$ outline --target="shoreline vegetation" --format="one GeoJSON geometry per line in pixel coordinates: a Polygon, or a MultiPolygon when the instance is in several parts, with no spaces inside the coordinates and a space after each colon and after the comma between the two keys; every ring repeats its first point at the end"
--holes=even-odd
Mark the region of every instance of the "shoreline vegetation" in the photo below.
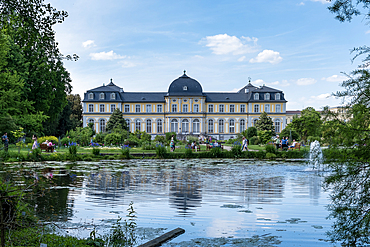
{"type": "Polygon", "coordinates": [[[286,150],[288,151],[276,150],[275,145],[249,145],[249,151],[241,151],[240,145],[226,145],[223,149],[214,147],[207,151],[205,145],[200,145],[200,151],[196,152],[185,145],[177,146],[174,152],[170,152],[170,148],[157,143],[153,150],[145,150],[140,147],[135,147],[131,148],[126,146],[120,147],[111,146],[109,147],[80,147],[76,146],[68,147],[56,147],[54,152],[46,152],[40,149],[19,148],[15,145],[10,145],[8,152],[0,150],[0,162],[28,162],[51,161],[89,161],[112,160],[139,159],[178,159],[201,158],[240,158],[264,160],[308,159],[309,155],[309,147],[304,147],[299,150],[286,150]]]}

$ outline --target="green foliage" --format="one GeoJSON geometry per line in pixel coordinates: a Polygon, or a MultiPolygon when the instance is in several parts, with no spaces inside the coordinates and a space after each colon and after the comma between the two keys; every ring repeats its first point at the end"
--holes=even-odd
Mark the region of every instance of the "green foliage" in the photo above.
{"type": "Polygon", "coordinates": [[[311,107],[307,107],[306,109],[302,110],[301,115],[300,117],[293,117],[293,121],[288,125],[299,134],[301,140],[307,141],[307,137],[310,136],[320,136],[321,132],[322,122],[320,113],[315,110],[315,109],[311,107]]]}
{"type": "Polygon", "coordinates": [[[248,140],[252,138],[253,138],[253,137],[258,135],[257,132],[257,128],[255,127],[250,127],[246,130],[246,134],[245,136],[248,140]]]}
{"type": "Polygon", "coordinates": [[[230,151],[232,154],[233,158],[238,158],[242,157],[242,152],[240,143],[235,144],[233,145],[231,150],[230,151]]]}
{"type": "Polygon", "coordinates": [[[68,148],[69,154],[72,155],[76,155],[77,153],[77,145],[70,145],[68,148]]]}
{"type": "Polygon", "coordinates": [[[264,130],[260,130],[259,132],[258,130],[258,135],[259,139],[262,144],[266,144],[271,141],[272,141],[271,139],[274,134],[274,132],[272,131],[264,130]]]}
{"type": "Polygon", "coordinates": [[[120,145],[123,141],[122,140],[122,136],[120,134],[114,133],[109,133],[111,134],[107,134],[104,139],[104,143],[107,145],[112,145],[116,146],[120,145]]]}
{"type": "Polygon", "coordinates": [[[189,135],[185,138],[187,138],[187,141],[191,143],[195,141],[197,143],[199,143],[199,141],[198,137],[189,135]]]}
{"type": "Polygon", "coordinates": [[[130,153],[130,148],[128,147],[123,147],[121,151],[122,156],[127,159],[130,159],[131,158],[130,153]]]}
{"type": "Polygon", "coordinates": [[[167,158],[168,154],[167,150],[165,146],[160,144],[157,144],[156,147],[156,157],[159,158],[167,158]]]}
{"type": "Polygon", "coordinates": [[[141,147],[142,147],[143,150],[155,150],[156,148],[156,146],[155,145],[148,142],[143,142],[141,147]]]}
{"type": "Polygon", "coordinates": [[[263,112],[260,116],[256,123],[256,127],[258,131],[268,131],[272,133],[274,133],[274,125],[272,119],[268,116],[266,112],[263,112]]]}
{"type": "Polygon", "coordinates": [[[127,124],[120,109],[116,108],[114,112],[111,115],[107,123],[106,131],[110,132],[117,128],[120,129],[128,130],[127,124]]]}
{"type": "Polygon", "coordinates": [[[185,151],[185,155],[184,153],[185,157],[186,158],[192,158],[193,156],[193,152],[191,148],[186,148],[185,151]]]}
{"type": "Polygon", "coordinates": [[[265,148],[267,153],[275,153],[276,152],[276,148],[275,145],[267,144],[265,148]]]}
{"type": "Polygon", "coordinates": [[[172,134],[174,137],[175,144],[177,141],[177,134],[174,132],[166,132],[165,134],[166,142],[168,142],[168,144],[171,140],[172,134]]]}
{"type": "Polygon", "coordinates": [[[66,135],[70,137],[69,138],[75,142],[79,143],[79,145],[83,146],[87,146],[89,145],[91,141],[91,137],[92,137],[94,133],[92,129],[88,127],[83,127],[85,128],[79,127],[77,127],[76,130],[74,130],[68,131],[66,135]]]}
{"type": "Polygon", "coordinates": [[[65,135],[68,131],[77,129],[75,128],[78,127],[82,127],[82,106],[81,99],[80,95],[69,94],[66,98],[67,98],[67,103],[60,114],[59,113],[58,119],[53,126],[50,127],[55,128],[55,134],[59,136],[65,135]]]}
{"type": "Polygon", "coordinates": [[[104,139],[107,134],[108,136],[108,133],[106,132],[99,132],[99,133],[95,135],[94,141],[100,144],[103,144],[104,143],[104,139]]]}
{"type": "MultiPolygon", "coordinates": [[[[294,139],[296,140],[300,140],[299,134],[294,130],[292,129],[291,124],[289,124],[280,132],[279,136],[280,134],[280,140],[283,137],[287,137],[292,140],[294,139]],[[291,139],[290,137],[290,133],[292,137],[291,139]]],[[[307,140],[309,139],[308,137],[307,140]]]]}
{"type": "Polygon", "coordinates": [[[222,152],[221,148],[217,147],[213,147],[212,149],[211,147],[210,154],[212,158],[221,158],[222,156],[222,152]]]}
{"type": "Polygon", "coordinates": [[[154,140],[155,141],[159,143],[160,143],[164,144],[165,142],[165,136],[159,135],[157,135],[154,140]]]}
{"type": "Polygon", "coordinates": [[[95,146],[92,150],[92,154],[96,156],[99,156],[100,154],[100,148],[96,147],[95,146]]]}
{"type": "Polygon", "coordinates": [[[276,158],[276,154],[268,152],[267,152],[265,157],[267,158],[265,159],[275,159],[276,158]]]}
{"type": "Polygon", "coordinates": [[[50,143],[51,142],[56,145],[58,145],[59,140],[58,139],[57,137],[53,136],[42,136],[44,137],[39,137],[37,140],[38,143],[42,143],[46,141],[47,139],[50,143]]]}
{"type": "Polygon", "coordinates": [[[260,138],[257,136],[255,136],[250,139],[249,140],[249,144],[252,145],[256,145],[260,144],[260,138]]]}

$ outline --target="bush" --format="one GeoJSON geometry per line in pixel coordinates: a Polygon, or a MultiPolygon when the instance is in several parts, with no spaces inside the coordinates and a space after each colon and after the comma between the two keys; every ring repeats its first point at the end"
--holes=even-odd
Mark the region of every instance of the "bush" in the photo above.
{"type": "Polygon", "coordinates": [[[269,153],[275,153],[276,151],[276,147],[274,145],[268,144],[267,144],[265,148],[266,152],[269,153]]]}
{"type": "Polygon", "coordinates": [[[253,138],[253,137],[257,136],[257,128],[255,127],[249,127],[246,131],[246,138],[249,139],[253,138]]]}
{"type": "Polygon", "coordinates": [[[193,153],[191,148],[186,148],[185,152],[184,156],[185,154],[185,158],[192,158],[193,157],[193,153]]]}
{"type": "Polygon", "coordinates": [[[121,144],[122,142],[122,136],[120,134],[114,133],[110,133],[112,134],[107,134],[104,138],[104,143],[107,145],[113,145],[117,146],[121,144]]]}
{"type": "Polygon", "coordinates": [[[65,137],[61,139],[61,145],[64,146],[69,146],[69,144],[71,141],[71,139],[67,137],[65,137]]]}
{"type": "Polygon", "coordinates": [[[252,137],[249,141],[249,144],[252,145],[257,145],[261,142],[259,142],[259,137],[257,136],[252,137]]]}
{"type": "Polygon", "coordinates": [[[265,159],[275,159],[276,158],[276,154],[272,153],[270,153],[268,152],[265,157],[267,158],[265,159]]]}
{"type": "Polygon", "coordinates": [[[161,143],[165,143],[165,136],[157,135],[154,140],[155,141],[161,143]]]}
{"type": "Polygon", "coordinates": [[[76,155],[77,153],[77,144],[75,142],[71,142],[69,147],[68,150],[70,155],[76,155]]]}
{"type": "Polygon", "coordinates": [[[128,146],[123,146],[121,152],[122,156],[127,159],[130,159],[131,158],[130,153],[130,147],[128,146]]]}
{"type": "Polygon", "coordinates": [[[94,147],[92,150],[92,154],[96,156],[100,155],[100,148],[98,148],[94,147]]]}
{"type": "Polygon", "coordinates": [[[153,144],[148,143],[150,142],[146,142],[142,144],[142,149],[145,150],[155,150],[156,148],[157,147],[153,144]]]}
{"type": "Polygon", "coordinates": [[[230,152],[232,153],[232,157],[235,158],[240,158],[242,156],[242,152],[240,143],[239,142],[235,142],[230,152]]]}
{"type": "Polygon", "coordinates": [[[217,147],[213,147],[212,149],[211,147],[210,153],[211,157],[216,158],[221,158],[222,152],[221,148],[217,147]]]}
{"type": "Polygon", "coordinates": [[[167,158],[168,155],[167,150],[165,146],[161,144],[157,144],[156,147],[156,156],[159,158],[167,158]]]}
{"type": "Polygon", "coordinates": [[[231,138],[230,140],[229,138],[226,142],[226,144],[233,144],[235,141],[235,139],[231,138]]]}
{"type": "Polygon", "coordinates": [[[43,136],[45,137],[41,137],[37,139],[38,144],[39,143],[42,143],[46,141],[46,140],[50,141],[54,144],[58,145],[59,143],[59,141],[57,137],[53,136],[43,136]]]}

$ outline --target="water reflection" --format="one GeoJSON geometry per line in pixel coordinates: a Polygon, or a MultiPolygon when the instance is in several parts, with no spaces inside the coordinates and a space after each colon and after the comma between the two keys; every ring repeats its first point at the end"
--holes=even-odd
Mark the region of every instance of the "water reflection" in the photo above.
{"type": "Polygon", "coordinates": [[[71,166],[58,163],[48,165],[54,167],[53,175],[50,179],[55,183],[55,189],[46,193],[45,197],[39,198],[34,203],[38,215],[43,218],[50,217],[54,220],[76,222],[86,219],[104,220],[117,218],[117,214],[124,216],[128,204],[132,201],[138,214],[138,223],[145,226],[175,228],[180,226],[186,229],[189,234],[178,238],[201,237],[226,237],[230,234],[235,237],[249,236],[269,228],[275,235],[277,230],[283,238],[293,240],[302,237],[298,233],[307,234],[317,239],[325,237],[325,229],[320,232],[310,226],[321,224],[324,228],[330,224],[324,221],[327,213],[324,207],[327,202],[327,195],[323,196],[321,189],[322,178],[302,164],[282,164],[274,162],[256,162],[237,160],[141,161],[124,162],[88,163],[81,162],[71,166]],[[293,230],[292,226],[278,224],[279,221],[289,224],[288,218],[302,218],[304,223],[297,224],[293,230]]]}

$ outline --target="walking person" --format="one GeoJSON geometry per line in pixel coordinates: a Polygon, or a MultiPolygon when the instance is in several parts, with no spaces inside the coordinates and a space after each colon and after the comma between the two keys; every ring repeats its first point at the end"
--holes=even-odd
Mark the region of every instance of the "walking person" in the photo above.
{"type": "Polygon", "coordinates": [[[174,135],[172,135],[170,144],[170,148],[171,152],[174,152],[175,150],[174,135]]]}
{"type": "Polygon", "coordinates": [[[32,147],[32,149],[36,149],[38,146],[37,140],[37,136],[33,135],[32,140],[34,141],[32,147]]]}
{"type": "Polygon", "coordinates": [[[276,138],[275,143],[277,151],[280,147],[280,142],[279,135],[277,135],[276,138]]]}
{"type": "Polygon", "coordinates": [[[4,144],[4,149],[7,153],[8,151],[8,146],[9,140],[7,136],[7,133],[6,133],[2,136],[2,140],[4,144]]]}
{"type": "Polygon", "coordinates": [[[243,136],[242,141],[242,151],[248,151],[247,144],[248,143],[246,138],[243,136]]]}

